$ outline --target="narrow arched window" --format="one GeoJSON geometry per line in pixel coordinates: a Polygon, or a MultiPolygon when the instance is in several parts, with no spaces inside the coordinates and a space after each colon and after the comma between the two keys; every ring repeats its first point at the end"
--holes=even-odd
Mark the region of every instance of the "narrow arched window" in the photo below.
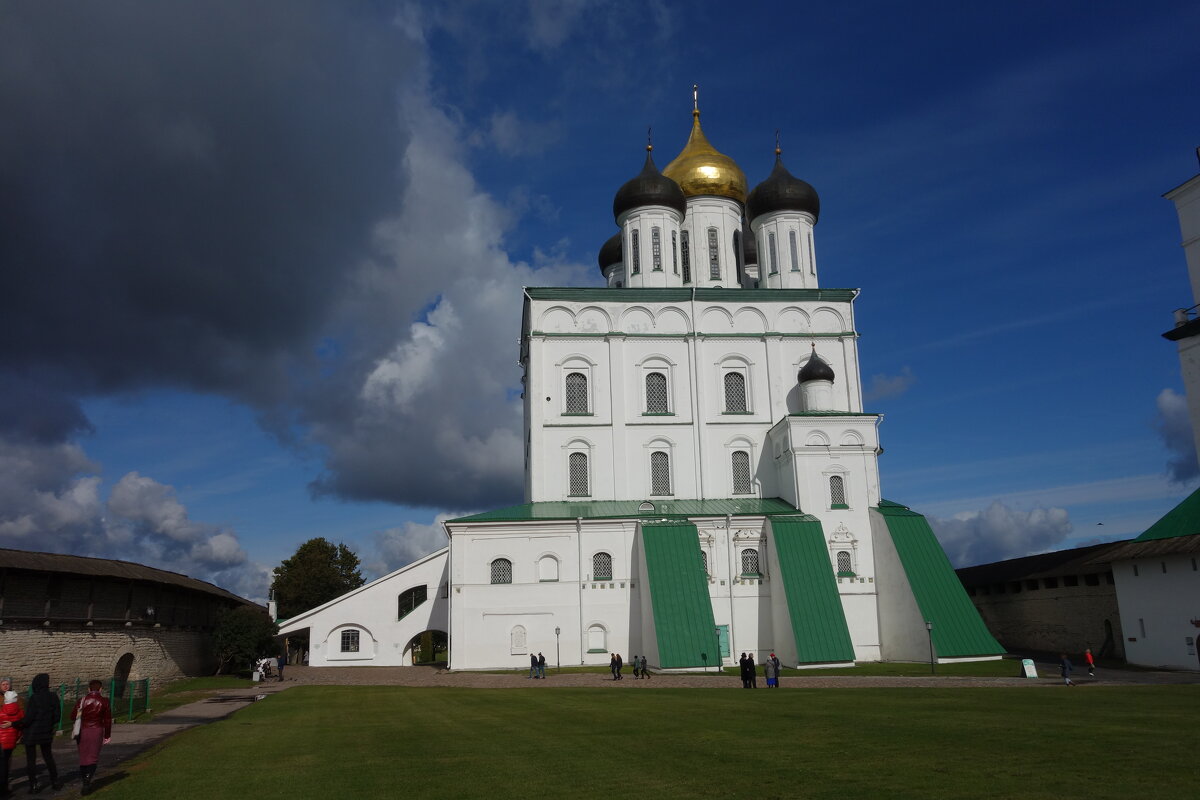
{"type": "Polygon", "coordinates": [[[741,570],[743,575],[757,576],[761,574],[760,569],[759,554],[756,549],[748,548],[741,551],[741,570]]]}
{"type": "Polygon", "coordinates": [[[796,232],[793,230],[789,232],[790,256],[790,265],[791,271],[799,271],[798,245],[796,232]]]}
{"type": "Polygon", "coordinates": [[[812,234],[808,233],[808,246],[807,259],[811,274],[815,275],[815,254],[812,234]]]}
{"type": "Polygon", "coordinates": [[[732,239],[734,262],[736,269],[736,278],[739,285],[741,285],[743,276],[743,264],[741,238],[739,231],[734,231],[732,239]]]}
{"type": "Polygon", "coordinates": [[[846,499],[843,478],[839,475],[833,475],[829,477],[831,505],[836,506],[846,506],[846,499]]]}
{"type": "Polygon", "coordinates": [[[559,580],[559,564],[558,559],[551,555],[546,555],[538,560],[538,576],[540,582],[555,582],[559,580]]]}
{"type": "Polygon", "coordinates": [[[700,552],[702,568],[703,568],[705,575],[709,575],[709,569],[707,552],[701,550],[700,552]]]}
{"type": "Polygon", "coordinates": [[[709,257],[710,279],[715,280],[721,280],[721,275],[718,239],[718,230],[714,227],[710,227],[707,231],[709,257]]]}
{"type": "Polygon", "coordinates": [[[654,271],[662,271],[661,242],[661,238],[660,227],[652,227],[652,263],[654,271]]]}
{"type": "Polygon", "coordinates": [[[685,230],[681,232],[681,247],[682,277],[683,283],[691,283],[691,269],[689,232],[685,230]]]}
{"type": "Polygon", "coordinates": [[[725,408],[725,413],[738,413],[747,411],[745,377],[741,372],[730,371],[725,373],[723,380],[724,384],[725,408]]]}
{"type": "Polygon", "coordinates": [[[512,563],[508,559],[502,558],[497,558],[491,562],[490,575],[490,584],[512,584],[512,563]]]}
{"type": "Polygon", "coordinates": [[[633,230],[631,234],[631,256],[632,274],[640,274],[640,253],[639,230],[633,230]]]}
{"type": "Polygon", "coordinates": [[[847,551],[840,551],[836,553],[838,576],[851,576],[854,574],[852,569],[850,553],[847,551]]]}
{"type": "Polygon", "coordinates": [[[398,600],[398,611],[397,620],[402,619],[418,607],[427,599],[427,586],[423,585],[411,588],[399,595],[398,600]]]}
{"type": "Polygon", "coordinates": [[[731,459],[733,494],[751,494],[751,478],[749,452],[742,450],[737,450],[732,453],[731,459]]]}
{"type": "Polygon", "coordinates": [[[678,251],[677,240],[677,232],[672,230],[671,234],[672,256],[672,261],[674,274],[678,275],[679,273],[678,251]]]}
{"type": "Polygon", "coordinates": [[[670,461],[668,453],[661,451],[656,451],[651,454],[651,495],[671,495],[670,469],[670,461]]]}
{"type": "Polygon", "coordinates": [[[768,234],[768,242],[769,264],[770,274],[776,274],[778,271],[776,238],[774,232],[768,234]]]}
{"type": "Polygon", "coordinates": [[[586,496],[590,495],[589,488],[588,459],[587,454],[580,452],[574,452],[569,455],[569,496],[586,496]]]}
{"type": "Polygon", "coordinates": [[[610,554],[606,552],[598,552],[593,555],[593,580],[611,580],[613,572],[612,569],[612,558],[610,554]]]}
{"type": "Polygon", "coordinates": [[[660,372],[648,372],[645,379],[646,405],[646,413],[653,414],[664,414],[669,412],[669,408],[666,375],[660,372]]]}
{"type": "Polygon", "coordinates": [[[589,412],[587,376],[580,372],[572,372],[567,375],[565,380],[566,396],[566,414],[585,414],[589,412]]]}

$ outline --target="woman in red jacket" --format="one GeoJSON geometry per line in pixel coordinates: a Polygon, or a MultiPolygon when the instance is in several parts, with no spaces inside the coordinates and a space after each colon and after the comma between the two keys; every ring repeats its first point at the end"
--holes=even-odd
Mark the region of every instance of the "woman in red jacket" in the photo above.
{"type": "Polygon", "coordinates": [[[0,797],[6,797],[10,796],[8,785],[11,757],[22,732],[11,724],[23,718],[23,711],[20,706],[17,693],[11,690],[11,681],[5,678],[0,680],[0,691],[4,694],[0,708],[0,797]]]}
{"type": "Polygon", "coordinates": [[[102,745],[108,743],[111,738],[112,720],[109,702],[101,694],[102,683],[98,680],[91,680],[89,684],[89,692],[77,702],[71,714],[71,719],[81,718],[80,734],[77,739],[80,769],[83,785],[82,794],[87,795],[91,789],[91,782],[95,774],[102,745]]]}

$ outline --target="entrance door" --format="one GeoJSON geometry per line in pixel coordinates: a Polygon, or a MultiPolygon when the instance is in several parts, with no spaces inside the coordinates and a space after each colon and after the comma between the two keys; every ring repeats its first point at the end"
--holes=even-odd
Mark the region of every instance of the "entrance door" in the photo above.
{"type": "Polygon", "coordinates": [[[731,657],[729,630],[729,625],[717,625],[720,658],[725,659],[731,657]]]}

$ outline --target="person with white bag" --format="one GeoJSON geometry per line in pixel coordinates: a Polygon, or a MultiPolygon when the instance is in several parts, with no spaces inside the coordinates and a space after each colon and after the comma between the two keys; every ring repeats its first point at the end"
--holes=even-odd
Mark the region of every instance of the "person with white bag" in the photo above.
{"type": "Polygon", "coordinates": [[[91,783],[97,769],[101,747],[110,742],[112,731],[112,719],[109,701],[101,695],[102,682],[98,680],[90,680],[88,693],[77,702],[70,715],[74,721],[73,736],[78,748],[80,769],[83,785],[81,794],[86,795],[91,792],[91,783]]]}

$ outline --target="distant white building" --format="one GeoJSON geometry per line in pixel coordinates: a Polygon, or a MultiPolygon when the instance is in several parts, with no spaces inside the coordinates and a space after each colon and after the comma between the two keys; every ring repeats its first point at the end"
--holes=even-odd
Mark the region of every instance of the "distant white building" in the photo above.
{"type": "Polygon", "coordinates": [[[604,288],[530,288],[525,291],[520,348],[525,420],[525,504],[446,522],[449,548],[284,624],[283,633],[310,630],[310,664],[404,662],[407,644],[423,625],[449,632],[451,668],[521,667],[540,650],[552,664],[607,664],[612,653],[645,655],[652,666],[669,670],[735,663],[743,651],[760,660],[774,651],[787,665],[832,665],[864,660],[928,660],[931,643],[940,661],[996,657],[1003,652],[981,621],[922,515],[881,499],[878,468],[880,415],[863,409],[854,309],[858,289],[821,289],[813,234],[821,207],[814,187],[788,173],[778,153],[770,176],[749,193],[741,168],[706,141],[696,109],[688,144],[660,174],[648,149],[644,169],[617,191],[612,212],[619,230],[600,251],[604,288]],[[425,585],[426,606],[405,612],[403,595],[425,585]]]}

